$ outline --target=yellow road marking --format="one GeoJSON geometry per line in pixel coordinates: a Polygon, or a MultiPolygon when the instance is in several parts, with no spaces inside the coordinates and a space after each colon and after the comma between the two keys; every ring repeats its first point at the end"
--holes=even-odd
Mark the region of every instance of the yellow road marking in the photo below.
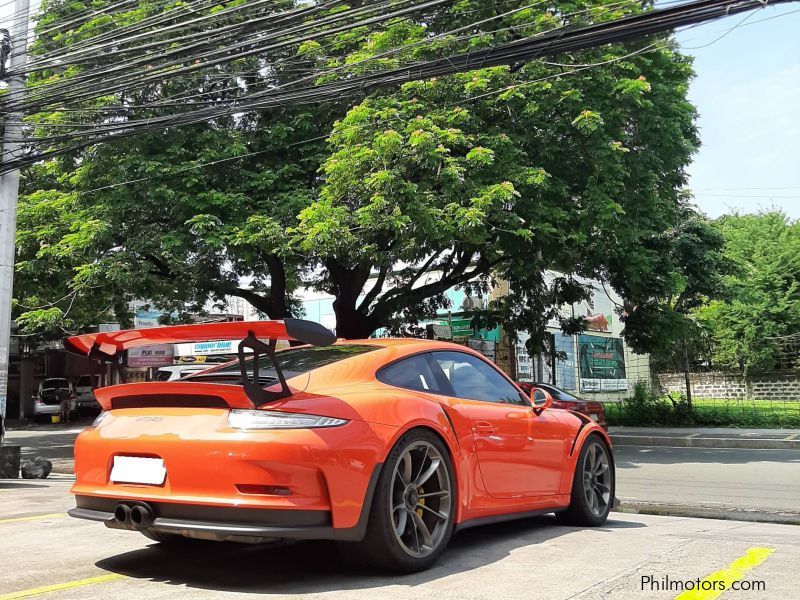
{"type": "Polygon", "coordinates": [[[8,594],[0,595],[0,600],[16,600],[69,589],[90,585],[109,582],[125,578],[125,575],[114,573],[78,580],[34,588],[17,592],[13,592],[8,594]]]}
{"type": "Polygon", "coordinates": [[[45,519],[50,518],[56,518],[67,517],[66,513],[52,513],[48,514],[38,515],[24,517],[10,518],[4,519],[0,519],[0,524],[17,522],[32,521],[45,519]]]}
{"type": "Polygon", "coordinates": [[[725,568],[715,572],[701,580],[699,588],[688,590],[676,596],[674,600],[712,600],[719,597],[725,590],[730,589],[732,583],[741,580],[747,572],[764,562],[767,558],[775,552],[774,548],[752,547],[746,551],[744,555],[738,558],[725,568]],[[703,587],[710,588],[704,591],[703,587]],[[709,584],[703,585],[706,581],[709,584]]]}

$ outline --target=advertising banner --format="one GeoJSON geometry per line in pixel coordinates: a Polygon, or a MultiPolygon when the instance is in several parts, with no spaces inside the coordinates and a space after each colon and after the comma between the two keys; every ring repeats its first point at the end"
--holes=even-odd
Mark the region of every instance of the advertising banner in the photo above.
{"type": "Polygon", "coordinates": [[[624,351],[622,339],[618,338],[587,335],[580,335],[578,342],[578,355],[580,378],[580,387],[582,392],[603,392],[626,391],[628,387],[626,373],[624,351]]]}
{"type": "Polygon", "coordinates": [[[173,364],[174,356],[174,348],[172,344],[165,344],[161,345],[156,345],[128,349],[127,367],[155,367],[168,366],[173,364]]]}

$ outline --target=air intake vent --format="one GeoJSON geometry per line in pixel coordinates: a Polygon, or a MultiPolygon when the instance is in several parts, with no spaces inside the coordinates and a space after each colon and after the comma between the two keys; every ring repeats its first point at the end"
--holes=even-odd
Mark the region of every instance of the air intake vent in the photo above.
{"type": "Polygon", "coordinates": [[[111,399],[111,409],[161,407],[187,407],[210,408],[229,408],[229,406],[221,397],[211,395],[152,394],[148,395],[119,396],[111,399]]]}

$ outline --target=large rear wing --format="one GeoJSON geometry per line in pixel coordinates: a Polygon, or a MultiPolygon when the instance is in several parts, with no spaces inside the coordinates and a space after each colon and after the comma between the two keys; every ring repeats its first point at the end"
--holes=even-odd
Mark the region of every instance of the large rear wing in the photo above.
{"type": "Polygon", "coordinates": [[[241,340],[237,351],[242,383],[245,392],[256,407],[268,402],[292,395],[275,356],[277,340],[295,341],[316,346],[328,346],[336,341],[335,334],[318,323],[297,319],[288,318],[280,321],[230,322],[220,323],[183,325],[93,333],[70,337],[64,341],[66,350],[90,358],[93,366],[96,360],[113,365],[124,383],[124,377],[120,368],[120,360],[127,349],[153,345],[228,340],[241,340]],[[259,385],[259,358],[262,353],[270,358],[282,388],[280,392],[269,391],[259,385]],[[245,349],[253,351],[252,376],[247,373],[245,349]]]}

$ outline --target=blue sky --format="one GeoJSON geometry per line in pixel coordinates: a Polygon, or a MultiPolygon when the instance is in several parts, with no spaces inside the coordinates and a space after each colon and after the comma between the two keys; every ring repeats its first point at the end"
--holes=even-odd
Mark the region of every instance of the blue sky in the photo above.
{"type": "MultiPolygon", "coordinates": [[[[692,187],[698,207],[712,217],[734,210],[751,212],[778,207],[794,218],[800,218],[800,118],[797,114],[800,109],[800,1],[750,12],[745,22],[742,15],[726,18],[679,32],[677,36],[685,52],[695,57],[696,78],[691,85],[690,98],[698,109],[702,146],[689,169],[692,187]]],[[[0,0],[0,24],[13,10],[13,4],[0,0]]],[[[38,6],[38,0],[32,0],[32,6],[38,6]]]]}
{"type": "Polygon", "coordinates": [[[746,21],[731,31],[744,18],[741,14],[680,32],[677,36],[685,53],[694,56],[697,76],[691,85],[690,98],[700,113],[699,123],[702,146],[690,168],[691,184],[698,207],[712,217],[734,210],[747,213],[778,206],[793,218],[800,218],[800,83],[800,2],[755,10],[746,21]]]}

